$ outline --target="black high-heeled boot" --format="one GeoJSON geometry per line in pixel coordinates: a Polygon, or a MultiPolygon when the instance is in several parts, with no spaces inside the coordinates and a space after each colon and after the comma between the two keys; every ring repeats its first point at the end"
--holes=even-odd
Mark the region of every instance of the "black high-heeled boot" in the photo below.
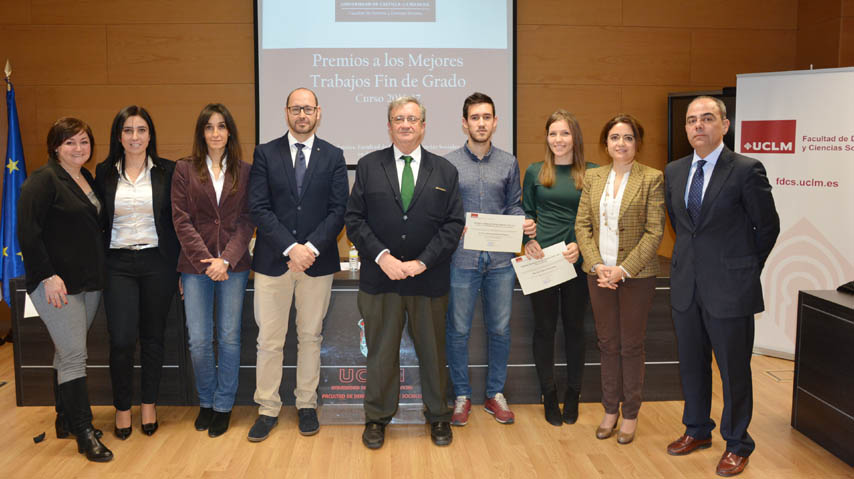
{"type": "Polygon", "coordinates": [[[77,440],[78,452],[85,454],[88,460],[96,462],[106,462],[112,460],[113,454],[97,437],[91,423],[92,415],[88,397],[88,390],[86,377],[82,377],[60,385],[60,394],[65,415],[68,421],[70,432],[74,434],[77,440]]]}
{"type": "MultiPolygon", "coordinates": [[[[67,418],[63,410],[61,396],[59,392],[58,377],[57,372],[54,368],[53,373],[53,384],[55,400],[55,409],[56,413],[55,426],[56,437],[59,439],[73,438],[70,432],[67,418]]],[[[95,435],[99,440],[103,434],[100,429],[94,428],[95,435]]]]}
{"type": "Polygon", "coordinates": [[[570,424],[574,424],[578,420],[579,414],[579,401],[580,393],[571,387],[568,387],[565,396],[563,415],[563,422],[570,424]]]}
{"type": "Polygon", "coordinates": [[[553,390],[543,394],[543,401],[545,418],[548,423],[554,426],[561,426],[562,424],[561,413],[557,397],[557,392],[553,390]]]}
{"type": "Polygon", "coordinates": [[[113,458],[113,454],[95,435],[93,427],[88,427],[76,435],[77,444],[79,453],[85,454],[88,460],[95,462],[110,462],[113,458]]]}

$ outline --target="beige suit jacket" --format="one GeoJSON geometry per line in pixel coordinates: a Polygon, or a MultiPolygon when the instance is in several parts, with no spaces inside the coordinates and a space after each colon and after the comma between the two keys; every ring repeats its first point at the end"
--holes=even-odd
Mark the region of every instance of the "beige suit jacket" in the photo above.
{"type": "MultiPolygon", "coordinates": [[[[663,172],[641,164],[635,161],[632,167],[621,202],[618,223],[619,241],[617,265],[622,267],[634,278],[654,277],[659,271],[657,256],[657,250],[663,235],[665,218],[663,172]]],[[[612,166],[588,169],[584,177],[583,188],[575,225],[577,240],[583,260],[583,270],[589,273],[594,265],[603,263],[599,250],[600,220],[600,202],[612,166]]]]}

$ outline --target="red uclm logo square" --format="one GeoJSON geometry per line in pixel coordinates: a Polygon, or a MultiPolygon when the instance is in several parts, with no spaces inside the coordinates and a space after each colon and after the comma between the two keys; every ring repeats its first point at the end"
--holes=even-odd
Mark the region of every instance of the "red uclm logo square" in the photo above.
{"type": "Polygon", "coordinates": [[[766,153],[787,154],[794,154],[795,150],[796,128],[796,120],[767,120],[763,121],[741,121],[741,153],[750,154],[766,153]]]}

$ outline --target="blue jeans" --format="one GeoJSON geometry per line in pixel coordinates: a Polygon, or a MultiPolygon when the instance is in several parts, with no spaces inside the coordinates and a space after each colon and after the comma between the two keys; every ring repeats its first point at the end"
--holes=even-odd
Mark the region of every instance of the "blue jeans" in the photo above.
{"type": "Polygon", "coordinates": [[[240,358],[240,338],[244,293],[249,274],[249,270],[242,272],[228,272],[229,278],[224,281],[214,281],[205,275],[182,273],[186,321],[189,334],[189,346],[199,400],[200,407],[211,408],[218,412],[229,412],[232,408],[237,390],[240,358]],[[213,346],[214,314],[215,300],[217,313],[216,324],[216,340],[218,347],[218,367],[215,359],[213,346]]]}
{"type": "Polygon", "coordinates": [[[490,270],[486,253],[481,255],[477,269],[461,269],[451,266],[451,284],[446,329],[446,343],[447,359],[455,396],[471,397],[472,393],[468,372],[468,344],[477,297],[482,299],[483,315],[487,338],[488,368],[486,386],[486,397],[490,398],[503,391],[507,373],[507,366],[510,349],[510,321],[513,289],[515,282],[515,274],[511,265],[490,270]]]}

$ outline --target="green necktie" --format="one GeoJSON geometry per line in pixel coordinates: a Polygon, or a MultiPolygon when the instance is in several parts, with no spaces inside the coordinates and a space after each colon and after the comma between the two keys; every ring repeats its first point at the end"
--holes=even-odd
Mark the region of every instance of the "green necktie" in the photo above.
{"type": "Polygon", "coordinates": [[[404,211],[408,210],[414,191],[414,177],[411,165],[412,157],[404,154],[401,158],[406,162],[403,170],[401,182],[401,199],[404,211]]]}

